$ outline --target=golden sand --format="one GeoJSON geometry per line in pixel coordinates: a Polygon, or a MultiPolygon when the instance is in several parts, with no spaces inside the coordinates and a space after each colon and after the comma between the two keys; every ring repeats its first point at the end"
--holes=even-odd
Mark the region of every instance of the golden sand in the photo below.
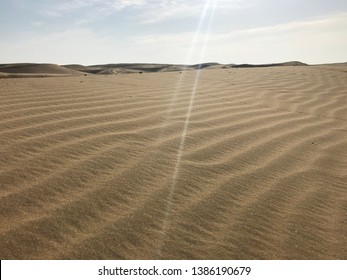
{"type": "Polygon", "coordinates": [[[99,75],[35,78],[0,79],[0,259],[347,259],[347,67],[304,67],[278,67],[243,69],[219,69],[196,71],[115,75],[99,75]]]}

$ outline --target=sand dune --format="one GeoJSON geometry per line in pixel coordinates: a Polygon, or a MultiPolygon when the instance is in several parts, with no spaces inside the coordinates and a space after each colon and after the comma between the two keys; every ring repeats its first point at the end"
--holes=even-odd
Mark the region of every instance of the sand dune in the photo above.
{"type": "Polygon", "coordinates": [[[16,64],[0,64],[0,74],[7,77],[31,77],[47,75],[46,76],[62,75],[66,76],[67,75],[83,75],[84,73],[71,69],[66,68],[55,64],[48,64],[26,63],[20,63],[16,64]]]}
{"type": "Polygon", "coordinates": [[[110,74],[118,74],[141,73],[165,72],[182,71],[202,69],[215,69],[228,68],[230,65],[224,65],[217,63],[206,63],[190,65],[166,64],[161,64],[139,63],[121,63],[117,64],[113,64],[93,65],[89,66],[77,65],[64,65],[66,68],[88,73],[105,75],[110,74]]]}
{"type": "Polygon", "coordinates": [[[306,66],[306,64],[296,61],[290,62],[271,64],[233,64],[205,63],[191,65],[175,64],[161,64],[139,63],[125,63],[111,64],[93,65],[87,66],[76,64],[63,65],[61,66],[54,64],[21,63],[19,64],[0,64],[0,78],[31,77],[37,77],[77,75],[93,74],[102,75],[118,74],[145,73],[168,72],[185,71],[202,69],[206,70],[215,69],[242,68],[259,68],[268,67],[291,66],[306,66]]]}
{"type": "Polygon", "coordinates": [[[256,68],[273,67],[290,66],[307,66],[307,64],[297,61],[292,61],[288,62],[280,63],[262,64],[245,64],[231,65],[232,68],[256,68]]]}
{"type": "Polygon", "coordinates": [[[204,69],[216,69],[239,68],[259,68],[268,67],[291,66],[307,66],[307,64],[297,61],[292,61],[290,62],[279,63],[269,64],[221,64],[213,62],[189,65],[165,64],[136,63],[126,63],[114,64],[94,65],[90,66],[76,65],[64,65],[64,67],[75,70],[88,73],[97,74],[125,74],[132,73],[163,72],[182,71],[204,69]]]}
{"type": "MultiPolygon", "coordinates": [[[[0,259],[347,259],[347,73],[320,67],[282,67],[237,69],[231,68],[198,71],[146,73],[142,75],[98,75],[0,80],[0,259]]],[[[74,71],[81,71],[82,66],[74,65],[74,71]]]]}

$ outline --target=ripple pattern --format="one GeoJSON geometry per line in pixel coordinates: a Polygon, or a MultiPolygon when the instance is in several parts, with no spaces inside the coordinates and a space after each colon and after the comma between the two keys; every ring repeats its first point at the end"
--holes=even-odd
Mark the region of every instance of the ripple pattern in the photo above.
{"type": "Polygon", "coordinates": [[[269,68],[201,70],[193,105],[189,107],[197,71],[119,75],[0,79],[0,259],[347,259],[347,72],[317,67],[269,67],[269,68]],[[183,151],[181,146],[183,132],[187,124],[183,151]]]}

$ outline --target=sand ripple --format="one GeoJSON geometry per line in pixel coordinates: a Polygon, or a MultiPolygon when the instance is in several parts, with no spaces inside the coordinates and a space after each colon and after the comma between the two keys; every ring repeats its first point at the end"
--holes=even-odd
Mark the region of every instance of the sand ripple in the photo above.
{"type": "Polygon", "coordinates": [[[195,95],[191,100],[197,71],[106,76],[85,76],[7,79],[0,79],[0,259],[347,259],[347,73],[320,67],[271,67],[267,68],[202,70],[195,95]]]}

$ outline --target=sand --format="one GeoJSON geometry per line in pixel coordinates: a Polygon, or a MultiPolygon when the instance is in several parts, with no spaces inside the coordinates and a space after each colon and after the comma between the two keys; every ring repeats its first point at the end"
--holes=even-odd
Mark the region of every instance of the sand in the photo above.
{"type": "Polygon", "coordinates": [[[347,259],[347,67],[308,66],[304,67],[282,67],[226,69],[117,75],[98,75],[36,78],[0,78],[0,259],[347,259]]]}

